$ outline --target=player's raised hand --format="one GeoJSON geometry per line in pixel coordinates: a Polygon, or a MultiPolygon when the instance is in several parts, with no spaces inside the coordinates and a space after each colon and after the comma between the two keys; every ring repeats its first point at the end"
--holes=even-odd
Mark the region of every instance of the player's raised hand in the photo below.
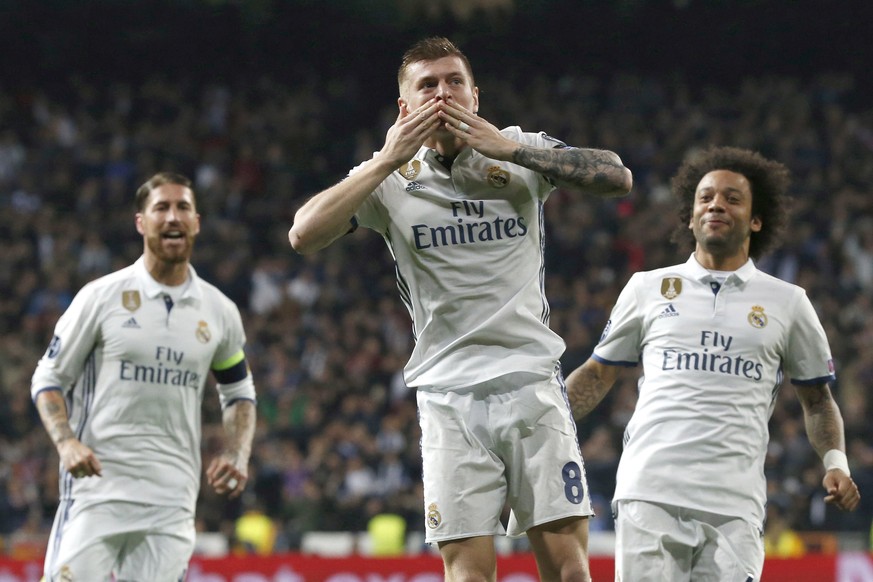
{"type": "Polygon", "coordinates": [[[860,499],[859,489],[853,480],[840,469],[830,469],[826,474],[823,480],[823,485],[827,492],[824,502],[835,505],[842,510],[847,511],[852,511],[858,506],[860,499]]]}
{"type": "Polygon", "coordinates": [[[393,160],[396,166],[409,161],[421,147],[427,138],[431,136],[439,126],[438,105],[435,98],[410,111],[405,103],[401,104],[399,114],[393,126],[388,130],[385,143],[379,154],[393,160]]]}
{"type": "Polygon", "coordinates": [[[502,135],[497,127],[478,115],[450,101],[441,101],[440,105],[439,116],[445,127],[454,135],[463,140],[471,147],[485,156],[495,159],[509,161],[513,153],[518,147],[518,143],[502,135]]]}

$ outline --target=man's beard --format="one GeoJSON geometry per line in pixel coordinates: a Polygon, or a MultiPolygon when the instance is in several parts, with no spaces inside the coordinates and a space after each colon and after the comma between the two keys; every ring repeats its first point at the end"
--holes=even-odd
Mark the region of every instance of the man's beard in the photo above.
{"type": "Polygon", "coordinates": [[[163,262],[171,264],[178,264],[188,262],[191,256],[194,242],[193,238],[185,237],[187,244],[183,247],[178,248],[178,250],[168,251],[163,247],[163,238],[159,236],[147,240],[148,247],[154,256],[163,262]]]}
{"type": "Polygon", "coordinates": [[[701,245],[706,251],[716,255],[725,256],[738,252],[743,246],[744,237],[735,231],[723,236],[717,236],[713,235],[701,237],[701,245]]]}

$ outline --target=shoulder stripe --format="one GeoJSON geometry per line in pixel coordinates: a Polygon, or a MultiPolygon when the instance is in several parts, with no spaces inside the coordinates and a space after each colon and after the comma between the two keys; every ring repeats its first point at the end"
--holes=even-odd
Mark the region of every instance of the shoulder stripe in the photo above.
{"type": "Polygon", "coordinates": [[[602,364],[606,365],[628,367],[636,367],[638,363],[637,362],[623,361],[614,361],[608,360],[599,356],[595,354],[592,354],[591,358],[602,364]]]}
{"type": "Polygon", "coordinates": [[[791,379],[791,383],[796,385],[805,386],[812,385],[825,384],[836,380],[835,374],[830,374],[830,375],[809,379],[791,379]]]}
{"type": "Polygon", "coordinates": [[[37,398],[40,393],[47,391],[56,391],[61,392],[63,391],[62,387],[58,386],[45,386],[45,387],[38,389],[36,393],[32,397],[33,402],[36,403],[37,398]]]}

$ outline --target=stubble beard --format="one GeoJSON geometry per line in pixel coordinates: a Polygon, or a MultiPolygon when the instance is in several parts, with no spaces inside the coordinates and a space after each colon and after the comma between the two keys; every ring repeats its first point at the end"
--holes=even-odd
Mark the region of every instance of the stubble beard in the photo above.
{"type": "Polygon", "coordinates": [[[160,236],[153,238],[149,238],[147,242],[149,250],[162,263],[169,265],[183,264],[189,262],[193,251],[194,239],[186,236],[185,240],[186,242],[185,246],[177,250],[167,251],[164,247],[162,238],[160,236]]]}
{"type": "Polygon", "coordinates": [[[732,231],[722,235],[699,233],[696,237],[701,247],[707,252],[715,256],[719,256],[726,257],[739,252],[743,248],[743,244],[748,234],[732,231]]]}

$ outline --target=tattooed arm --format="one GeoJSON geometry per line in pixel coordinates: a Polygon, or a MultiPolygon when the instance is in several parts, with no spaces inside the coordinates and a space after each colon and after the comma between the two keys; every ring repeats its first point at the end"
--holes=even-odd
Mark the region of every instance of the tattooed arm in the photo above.
{"type": "Polygon", "coordinates": [[[588,359],[584,364],[573,371],[565,380],[571,409],[574,418],[578,420],[590,413],[603,398],[614,384],[619,372],[619,367],[603,364],[593,359],[588,359]]]}
{"type": "Polygon", "coordinates": [[[842,417],[827,385],[821,384],[810,386],[796,386],[796,391],[804,412],[804,418],[808,437],[812,445],[821,457],[830,449],[845,450],[844,435],[842,417]]]}
{"type": "Polygon", "coordinates": [[[585,148],[561,148],[545,149],[519,145],[512,154],[512,162],[549,177],[556,183],[564,187],[587,192],[604,197],[613,197],[626,195],[632,189],[632,175],[630,170],[622,165],[620,157],[611,151],[585,148]]]}
{"type": "Polygon", "coordinates": [[[220,495],[229,491],[231,498],[239,496],[244,489],[248,479],[248,467],[255,430],[256,420],[256,410],[254,401],[244,399],[240,399],[226,407],[223,414],[223,423],[226,444],[223,452],[211,462],[206,472],[208,481],[220,495]]]}
{"type": "Polygon", "coordinates": [[[446,122],[445,127],[456,137],[477,151],[495,159],[509,161],[544,175],[563,187],[586,192],[605,197],[622,196],[630,192],[632,185],[632,172],[625,167],[617,154],[606,150],[575,148],[539,148],[518,143],[501,134],[495,126],[482,117],[450,102],[442,105],[443,109],[439,114],[446,122]],[[465,123],[466,129],[459,129],[459,123],[465,123]]]}
{"type": "MultiPolygon", "coordinates": [[[[826,383],[808,386],[796,386],[796,392],[803,408],[806,430],[810,442],[821,458],[829,451],[835,450],[845,453],[844,429],[841,414],[826,383]]],[[[828,493],[824,500],[835,505],[844,510],[852,510],[857,507],[860,497],[857,486],[848,474],[836,467],[826,471],[823,484],[828,493]]]]}
{"type": "Polygon", "coordinates": [[[62,466],[76,478],[102,474],[102,466],[91,449],[80,441],[75,435],[68,421],[66,402],[60,390],[54,389],[46,389],[38,393],[36,400],[36,406],[43,424],[52,441],[56,446],[62,466]]]}

